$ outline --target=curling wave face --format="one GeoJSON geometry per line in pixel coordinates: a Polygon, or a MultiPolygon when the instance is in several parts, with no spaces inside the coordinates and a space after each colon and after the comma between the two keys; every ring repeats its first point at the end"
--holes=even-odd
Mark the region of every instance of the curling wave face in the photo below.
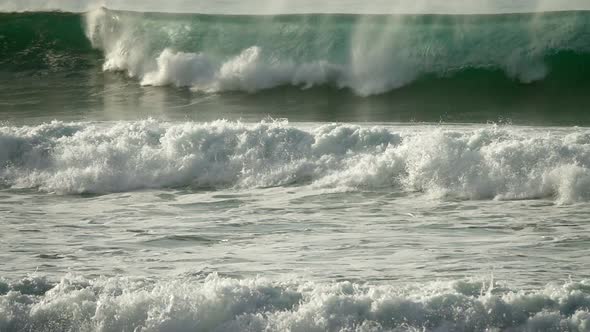
{"type": "Polygon", "coordinates": [[[116,278],[87,279],[69,275],[55,285],[42,278],[31,277],[12,283],[0,282],[0,328],[4,331],[139,331],[402,331],[478,331],[491,330],[514,331],[587,331],[590,327],[590,285],[586,282],[547,285],[544,289],[530,291],[509,290],[474,282],[433,283],[417,287],[369,286],[346,282],[326,284],[293,280],[273,281],[262,278],[238,280],[211,275],[207,277],[152,281],[146,279],[116,278]]]}
{"type": "Polygon", "coordinates": [[[453,197],[465,199],[520,199],[553,198],[562,203],[585,201],[590,197],[587,187],[590,182],[590,132],[584,129],[550,132],[546,130],[488,126],[477,128],[389,127],[332,124],[312,127],[295,127],[283,122],[266,122],[251,124],[223,121],[207,123],[162,123],[152,120],[133,122],[122,122],[95,124],[54,122],[36,126],[0,126],[0,179],[4,186],[15,188],[37,188],[43,191],[61,193],[110,193],[148,188],[189,187],[195,189],[226,188],[245,189],[296,185],[339,190],[399,190],[407,192],[422,192],[439,197],[453,197]]]}
{"type": "Polygon", "coordinates": [[[292,85],[303,88],[326,86],[348,89],[361,96],[380,94],[420,81],[435,79],[453,79],[457,74],[475,70],[477,75],[468,79],[481,83],[493,79],[502,72],[507,82],[529,83],[543,81],[553,82],[552,87],[584,85],[590,75],[586,71],[589,55],[590,12],[480,15],[333,15],[324,14],[256,16],[139,13],[109,10],[105,8],[83,14],[59,13],[34,13],[2,14],[0,52],[4,68],[68,70],[83,67],[102,67],[106,70],[124,72],[140,81],[144,85],[172,85],[206,92],[235,91],[254,92],[279,86],[292,85]]]}
{"type": "Polygon", "coordinates": [[[510,78],[526,84],[545,79],[551,70],[548,60],[562,52],[587,53],[590,49],[586,36],[590,30],[590,19],[585,12],[478,16],[428,16],[301,15],[268,17],[140,15],[102,10],[87,14],[87,33],[94,46],[105,51],[105,70],[121,70],[140,80],[143,85],[165,85],[188,86],[200,91],[222,91],[235,90],[252,92],[284,85],[293,85],[307,88],[320,85],[330,85],[340,88],[347,88],[362,96],[383,93],[409,84],[426,75],[451,76],[468,68],[503,71],[510,78]]]}

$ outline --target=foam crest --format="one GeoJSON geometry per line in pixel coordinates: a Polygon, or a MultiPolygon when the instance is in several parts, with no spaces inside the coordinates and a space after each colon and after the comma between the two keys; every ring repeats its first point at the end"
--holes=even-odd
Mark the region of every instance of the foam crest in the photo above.
{"type": "Polygon", "coordinates": [[[162,331],[282,331],[286,330],[309,331],[480,331],[484,330],[539,331],[565,330],[570,331],[584,331],[590,328],[590,286],[585,282],[548,285],[544,288],[531,291],[500,289],[485,293],[486,284],[462,281],[399,287],[392,285],[363,285],[346,282],[338,283],[320,283],[296,280],[277,281],[260,278],[239,280],[220,277],[214,274],[203,278],[182,278],[155,281],[127,278],[106,278],[90,279],[69,275],[56,284],[51,285],[44,279],[29,279],[25,283],[39,283],[40,292],[28,292],[16,283],[4,283],[6,290],[0,294],[0,327],[4,331],[31,329],[38,331],[68,330],[89,331],[155,330],[162,331]]]}
{"type": "Polygon", "coordinates": [[[590,194],[587,189],[590,178],[590,146],[587,132],[581,129],[567,135],[542,131],[522,131],[515,127],[490,127],[457,130],[440,128],[405,130],[402,134],[386,127],[334,124],[305,129],[292,126],[285,122],[264,122],[256,124],[222,121],[207,123],[161,123],[154,120],[95,124],[54,122],[37,126],[0,127],[0,179],[5,186],[16,188],[37,188],[43,191],[59,193],[108,193],[150,188],[184,187],[199,188],[228,188],[242,189],[294,185],[341,190],[373,190],[381,188],[424,193],[441,198],[514,200],[521,199],[554,198],[561,204],[589,200],[590,194]]]}
{"type": "MultiPolygon", "coordinates": [[[[294,85],[308,88],[329,82],[330,76],[337,72],[335,67],[323,62],[311,63],[299,66],[292,62],[269,64],[261,60],[261,49],[257,47],[250,47],[237,56],[221,64],[217,63],[205,54],[174,52],[167,48],[157,57],[157,68],[153,71],[146,73],[141,80],[141,84],[158,86],[167,85],[174,85],[180,87],[190,87],[196,91],[212,92],[229,91],[241,91],[254,92],[282,85],[294,85]]],[[[115,68],[126,67],[123,65],[115,65],[115,68]]]]}
{"type": "Polygon", "coordinates": [[[141,85],[153,85],[157,86],[174,84],[176,86],[196,86],[209,85],[213,81],[216,71],[212,62],[209,58],[202,54],[180,53],[175,53],[166,48],[157,59],[157,71],[149,72],[142,78],[141,85]]]}

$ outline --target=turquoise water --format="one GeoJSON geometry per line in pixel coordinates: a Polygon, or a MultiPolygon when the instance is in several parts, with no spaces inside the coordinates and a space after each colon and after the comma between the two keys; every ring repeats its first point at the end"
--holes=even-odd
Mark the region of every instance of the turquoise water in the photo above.
{"type": "Polygon", "coordinates": [[[590,331],[590,228],[588,221],[590,194],[590,134],[587,124],[590,13],[578,11],[485,15],[433,15],[297,14],[268,16],[142,13],[102,8],[84,13],[0,13],[0,269],[0,331],[590,331]]]}

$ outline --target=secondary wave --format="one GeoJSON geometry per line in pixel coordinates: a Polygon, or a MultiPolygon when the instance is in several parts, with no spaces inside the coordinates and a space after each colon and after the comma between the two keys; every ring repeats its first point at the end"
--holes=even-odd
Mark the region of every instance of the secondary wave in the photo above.
{"type": "Polygon", "coordinates": [[[474,282],[435,283],[418,287],[375,286],[350,283],[321,283],[294,281],[273,281],[262,278],[238,280],[211,275],[203,279],[193,278],[154,281],[128,278],[107,278],[89,279],[68,275],[55,285],[42,278],[31,277],[12,283],[0,282],[0,328],[5,331],[258,331],[496,331],[587,331],[590,327],[590,285],[587,281],[548,285],[544,288],[531,291],[498,289],[474,282]]]}
{"type": "Polygon", "coordinates": [[[282,122],[265,122],[251,125],[224,121],[208,123],[162,123],[152,120],[145,121],[99,124],[54,122],[37,126],[14,127],[10,126],[0,127],[0,184],[14,188],[37,188],[43,191],[61,193],[109,193],[147,188],[190,187],[195,189],[228,188],[241,189],[301,185],[338,190],[366,190],[393,189],[412,192],[422,192],[439,197],[470,199],[520,199],[553,198],[562,203],[590,200],[590,132],[582,128],[564,134],[496,126],[459,130],[435,128],[395,130],[390,128],[331,124],[308,129],[294,127],[282,122]]]}
{"type": "Polygon", "coordinates": [[[294,85],[303,88],[324,85],[348,89],[361,96],[384,93],[424,79],[450,79],[466,71],[478,70],[478,76],[467,77],[471,81],[484,82],[502,71],[508,81],[526,83],[549,81],[554,87],[564,85],[577,86],[589,83],[586,63],[590,63],[590,12],[567,12],[524,14],[480,15],[329,15],[324,14],[256,16],[138,13],[101,9],[81,15],[56,13],[3,14],[0,32],[5,38],[0,42],[3,61],[21,66],[29,63],[54,68],[62,66],[95,66],[93,47],[103,54],[102,65],[104,70],[125,72],[145,85],[173,85],[206,92],[232,91],[236,90],[252,92],[285,85],[294,85]]]}

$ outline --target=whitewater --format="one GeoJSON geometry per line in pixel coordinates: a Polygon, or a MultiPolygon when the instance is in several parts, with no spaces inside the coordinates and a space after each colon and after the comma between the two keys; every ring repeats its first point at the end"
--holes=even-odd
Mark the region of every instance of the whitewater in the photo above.
{"type": "Polygon", "coordinates": [[[342,2],[280,1],[166,2],[86,1],[0,2],[0,331],[30,331],[590,331],[590,112],[590,11],[582,1],[454,1],[342,2]]]}

